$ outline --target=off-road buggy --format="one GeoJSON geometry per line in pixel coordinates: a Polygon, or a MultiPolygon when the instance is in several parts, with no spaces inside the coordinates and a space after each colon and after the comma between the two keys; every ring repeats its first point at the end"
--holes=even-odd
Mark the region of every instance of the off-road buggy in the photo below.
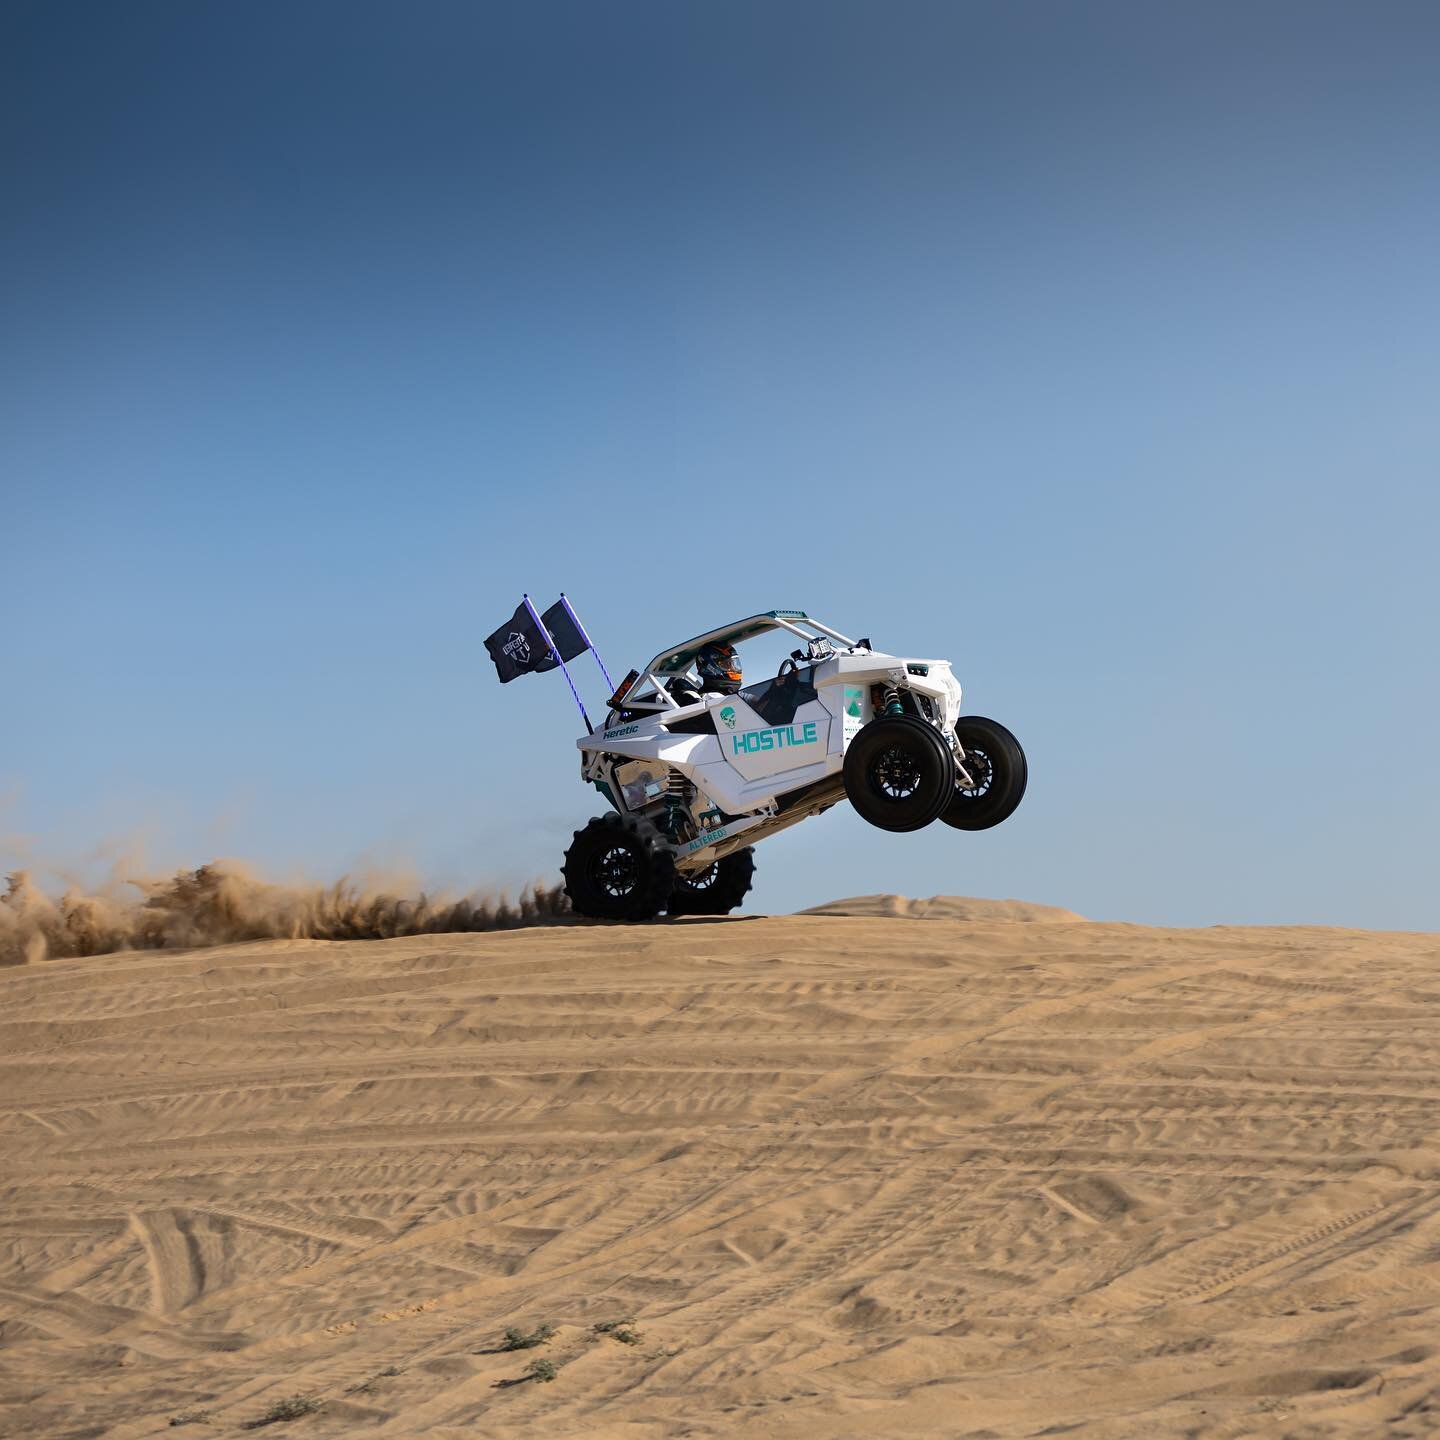
{"type": "Polygon", "coordinates": [[[772,610],[709,632],[659,654],[615,689],[604,726],[578,739],[583,774],[614,808],[576,832],[562,870],[573,910],[588,917],[642,921],[667,910],[671,915],[721,915],[737,907],[752,886],[755,843],[847,799],[865,820],[885,830],[912,831],[938,820],[961,830],[984,830],[1008,818],[1023,797],[1027,776],[1025,755],[1013,734],[993,720],[960,714],[961,688],[947,661],[897,657],[875,650],[867,639],[853,641],[800,611],[772,610]],[[791,631],[800,643],[772,678],[727,694],[701,694],[692,666],[701,648],[714,642],[737,645],[774,630],[791,631]]]}

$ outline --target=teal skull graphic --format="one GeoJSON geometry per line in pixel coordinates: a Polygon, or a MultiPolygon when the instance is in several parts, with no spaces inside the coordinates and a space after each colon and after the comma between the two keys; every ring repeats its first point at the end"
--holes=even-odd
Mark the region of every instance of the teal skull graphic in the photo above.
{"type": "Polygon", "coordinates": [[[733,730],[736,725],[736,713],[733,707],[729,706],[725,706],[719,712],[720,718],[727,728],[733,730]]]}

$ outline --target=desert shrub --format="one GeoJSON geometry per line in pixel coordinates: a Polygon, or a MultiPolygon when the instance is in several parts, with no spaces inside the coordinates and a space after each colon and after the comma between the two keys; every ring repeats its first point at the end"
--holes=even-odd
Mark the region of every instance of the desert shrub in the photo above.
{"type": "Polygon", "coordinates": [[[248,1430],[256,1429],[276,1423],[292,1421],[316,1412],[322,1408],[322,1402],[312,1396],[300,1394],[277,1401],[262,1415],[246,1423],[241,1427],[248,1430]]]}
{"type": "Polygon", "coordinates": [[[505,1330],[501,1350],[514,1351],[535,1348],[548,1342],[554,1334],[553,1326],[546,1324],[541,1324],[534,1331],[527,1333],[516,1327],[510,1327],[505,1330]]]}
{"type": "Polygon", "coordinates": [[[594,1335],[607,1337],[627,1345],[638,1345],[644,1337],[635,1328],[633,1319],[599,1322],[592,1327],[594,1335]]]}
{"type": "Polygon", "coordinates": [[[403,1367],[391,1365],[379,1371],[362,1381],[348,1387],[346,1393],[353,1394],[373,1394],[377,1388],[377,1380],[394,1377],[403,1373],[403,1367]]]}

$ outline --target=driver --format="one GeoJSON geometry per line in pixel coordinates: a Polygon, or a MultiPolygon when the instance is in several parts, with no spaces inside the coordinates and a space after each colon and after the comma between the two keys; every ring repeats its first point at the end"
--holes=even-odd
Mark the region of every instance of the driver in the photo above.
{"type": "Polygon", "coordinates": [[[703,693],[735,694],[740,688],[742,681],[741,663],[734,645],[712,642],[702,647],[696,654],[695,667],[700,679],[701,689],[697,692],[687,676],[681,676],[667,683],[666,688],[681,706],[700,703],[703,693]]]}
{"type": "Polygon", "coordinates": [[[696,657],[696,668],[700,678],[702,692],[732,695],[738,692],[741,687],[743,677],[740,659],[734,645],[711,642],[702,647],[696,657]]]}

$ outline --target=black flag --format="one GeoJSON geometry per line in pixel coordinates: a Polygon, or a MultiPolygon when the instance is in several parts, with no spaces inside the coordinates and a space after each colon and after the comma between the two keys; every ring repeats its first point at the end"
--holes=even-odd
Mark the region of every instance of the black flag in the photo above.
{"type": "Polygon", "coordinates": [[[568,662],[591,647],[562,598],[543,613],[542,621],[562,659],[568,662]]]}
{"type": "Polygon", "coordinates": [[[523,602],[511,618],[486,639],[485,645],[495,665],[501,684],[528,673],[539,673],[556,668],[558,662],[551,652],[527,606],[523,602]]]}

